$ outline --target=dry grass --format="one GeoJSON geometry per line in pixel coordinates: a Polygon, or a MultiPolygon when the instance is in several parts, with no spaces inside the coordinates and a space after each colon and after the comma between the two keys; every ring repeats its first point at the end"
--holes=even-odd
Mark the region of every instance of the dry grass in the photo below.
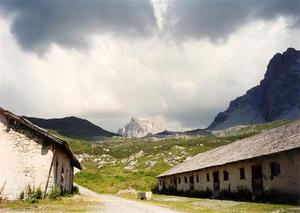
{"type": "Polygon", "coordinates": [[[64,197],[60,199],[56,200],[44,199],[39,201],[38,203],[32,204],[25,201],[18,200],[16,201],[1,201],[0,204],[0,209],[3,209],[11,211],[22,211],[45,212],[92,212],[99,211],[100,208],[101,210],[101,204],[100,200],[94,199],[88,197],[77,195],[76,196],[70,197],[64,197]]]}
{"type": "MultiPolygon", "coordinates": [[[[154,195],[152,201],[139,201],[144,202],[150,203],[171,209],[183,212],[194,213],[204,212],[223,213],[236,213],[240,212],[263,213],[273,212],[272,213],[300,212],[300,206],[285,205],[279,204],[258,203],[250,202],[241,202],[225,200],[208,199],[192,198],[174,196],[158,195],[154,195]]],[[[137,197],[133,195],[122,195],[123,198],[134,200],[137,200],[137,197]]]]}

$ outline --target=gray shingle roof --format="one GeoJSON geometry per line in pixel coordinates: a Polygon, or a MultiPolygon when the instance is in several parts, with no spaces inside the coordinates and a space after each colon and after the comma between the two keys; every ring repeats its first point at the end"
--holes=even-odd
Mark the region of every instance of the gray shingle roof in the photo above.
{"type": "Polygon", "coordinates": [[[206,152],[198,154],[192,158],[168,170],[157,176],[157,177],[161,177],[170,175],[175,174],[198,170],[210,167],[222,165],[238,161],[255,158],[261,156],[268,155],[272,154],[297,148],[300,148],[300,120],[299,120],[287,125],[270,130],[264,132],[232,143],[227,145],[222,146],[206,152]]]}

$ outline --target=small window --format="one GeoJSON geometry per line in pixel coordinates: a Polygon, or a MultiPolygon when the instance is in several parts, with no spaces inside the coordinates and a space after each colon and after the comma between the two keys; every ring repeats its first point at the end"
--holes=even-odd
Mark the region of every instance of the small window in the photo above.
{"type": "Polygon", "coordinates": [[[280,164],[276,163],[277,162],[272,162],[271,164],[270,162],[271,175],[271,179],[273,179],[273,177],[278,176],[280,173],[280,164]]]}
{"type": "Polygon", "coordinates": [[[229,179],[229,175],[228,171],[223,171],[223,175],[224,181],[227,181],[229,179]]]}
{"type": "Polygon", "coordinates": [[[240,179],[245,179],[245,168],[240,168],[240,179]]]}
{"type": "Polygon", "coordinates": [[[187,183],[187,177],[184,177],[185,183],[187,183]]]}
{"type": "Polygon", "coordinates": [[[178,177],[178,182],[180,185],[181,181],[181,177],[178,177]]]}
{"type": "Polygon", "coordinates": [[[199,175],[197,175],[196,178],[196,182],[199,183],[199,175]]]}
{"type": "Polygon", "coordinates": [[[210,181],[210,177],[209,173],[206,173],[206,178],[208,183],[210,181]]]}

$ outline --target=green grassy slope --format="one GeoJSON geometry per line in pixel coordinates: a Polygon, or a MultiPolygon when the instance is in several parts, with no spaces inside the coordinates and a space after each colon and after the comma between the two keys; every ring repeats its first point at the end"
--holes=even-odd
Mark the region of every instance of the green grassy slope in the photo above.
{"type": "Polygon", "coordinates": [[[220,131],[216,131],[215,134],[219,136],[240,136],[244,137],[247,135],[249,136],[254,135],[266,130],[274,128],[291,123],[291,121],[285,120],[278,120],[280,121],[276,121],[268,123],[259,124],[255,125],[241,126],[234,127],[224,130],[220,131]]]}
{"type": "Polygon", "coordinates": [[[157,183],[155,176],[172,167],[182,162],[188,158],[197,154],[232,142],[261,132],[265,130],[277,127],[286,124],[286,121],[280,121],[271,123],[232,129],[223,132],[219,132],[214,136],[190,137],[183,137],[175,139],[167,139],[155,141],[148,139],[142,139],[112,138],[108,140],[94,143],[72,139],[67,137],[59,136],[68,142],[71,148],[82,162],[84,169],[75,175],[75,180],[77,183],[100,193],[116,193],[120,190],[124,189],[133,188],[137,190],[149,190],[155,187],[157,183]]]}

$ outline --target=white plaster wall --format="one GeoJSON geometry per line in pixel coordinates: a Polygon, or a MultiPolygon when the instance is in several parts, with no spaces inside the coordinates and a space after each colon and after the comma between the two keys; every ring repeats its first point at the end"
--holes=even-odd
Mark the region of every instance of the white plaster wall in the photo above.
{"type": "MultiPolygon", "coordinates": [[[[237,192],[238,187],[242,186],[252,191],[252,179],[251,166],[256,165],[262,165],[263,177],[263,186],[265,191],[273,189],[283,193],[300,193],[300,150],[291,150],[283,153],[241,162],[238,162],[222,166],[205,169],[198,171],[185,173],[181,174],[177,174],[176,177],[181,177],[181,181],[180,185],[177,180],[177,191],[185,191],[190,190],[189,176],[194,175],[194,189],[198,191],[205,191],[207,188],[211,190],[213,189],[213,175],[212,175],[214,171],[219,171],[220,189],[221,190],[225,189],[228,190],[230,185],[231,192],[237,192]],[[271,179],[270,162],[276,162],[280,164],[281,174],[271,179]],[[240,168],[245,168],[245,179],[240,179],[240,168]],[[229,180],[224,181],[223,171],[227,170],[229,174],[229,180]],[[207,181],[206,177],[206,173],[209,173],[210,177],[210,181],[207,181]],[[199,175],[199,182],[197,183],[196,179],[196,175],[199,175]],[[187,177],[187,182],[186,184],[183,177],[187,177]]],[[[174,176],[169,176],[161,179],[165,179],[166,187],[167,188],[171,186],[170,179],[174,176]]],[[[162,190],[162,186],[159,186],[159,189],[162,190]]]]}
{"type": "Polygon", "coordinates": [[[263,179],[264,190],[273,189],[287,193],[296,193],[300,194],[300,150],[296,150],[295,151],[291,151],[288,155],[286,154],[281,154],[264,159],[263,164],[263,173],[265,176],[264,181],[263,179]],[[280,164],[280,168],[281,172],[278,176],[273,177],[273,179],[270,179],[271,173],[270,166],[269,166],[271,162],[276,162],[280,164]]]}
{"type": "Polygon", "coordinates": [[[8,133],[5,123],[5,119],[2,117],[0,117],[0,189],[6,181],[6,184],[3,193],[8,199],[16,199],[27,184],[33,185],[36,187],[40,186],[44,189],[46,182],[50,165],[51,163],[53,153],[49,148],[51,147],[42,147],[42,145],[34,141],[40,140],[36,138],[31,139],[24,135],[14,131],[11,129],[8,133]]]}

